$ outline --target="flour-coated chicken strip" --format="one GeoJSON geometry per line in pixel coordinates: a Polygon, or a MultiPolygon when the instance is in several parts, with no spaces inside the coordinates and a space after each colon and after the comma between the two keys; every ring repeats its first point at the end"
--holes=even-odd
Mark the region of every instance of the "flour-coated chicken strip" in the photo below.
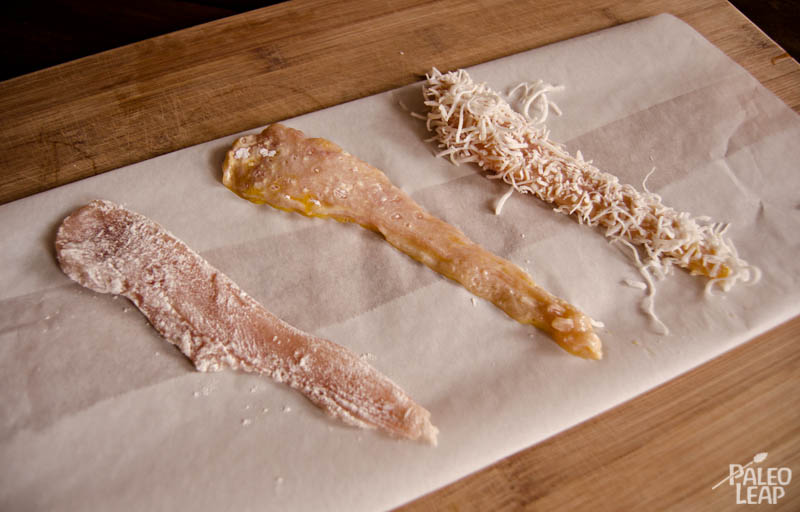
{"type": "Polygon", "coordinates": [[[436,442],[437,429],[431,424],[429,412],[417,404],[400,388],[374,368],[340,345],[298,330],[272,314],[199,255],[152,220],[107,201],[94,201],[69,215],[60,226],[55,242],[58,260],[64,272],[78,283],[97,292],[124,295],[136,305],[160,334],[190,358],[199,371],[215,371],[227,367],[267,375],[296,389],[329,414],[351,425],[381,429],[394,436],[436,442]]]}

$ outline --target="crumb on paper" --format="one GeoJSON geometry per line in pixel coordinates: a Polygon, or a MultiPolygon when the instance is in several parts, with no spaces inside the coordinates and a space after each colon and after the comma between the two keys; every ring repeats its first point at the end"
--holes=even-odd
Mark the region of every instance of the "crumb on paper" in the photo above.
{"type": "Polygon", "coordinates": [[[291,407],[287,405],[284,405],[282,409],[283,412],[286,413],[291,412],[291,407]]]}
{"type": "Polygon", "coordinates": [[[212,389],[210,385],[204,385],[200,390],[196,390],[193,394],[194,397],[207,396],[209,396],[212,391],[212,389]]]}
{"type": "Polygon", "coordinates": [[[241,425],[247,427],[245,426],[250,426],[252,423],[252,419],[246,418],[245,418],[241,420],[241,425]]]}

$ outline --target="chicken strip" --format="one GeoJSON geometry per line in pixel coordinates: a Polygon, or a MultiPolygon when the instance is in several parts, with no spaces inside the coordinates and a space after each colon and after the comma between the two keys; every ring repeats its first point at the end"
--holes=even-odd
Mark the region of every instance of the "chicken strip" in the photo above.
{"type": "Polygon", "coordinates": [[[390,380],[344,347],[296,329],[272,314],[186,245],[150,219],[107,201],[94,201],[67,216],[58,230],[55,244],[59,263],[66,274],[81,285],[100,293],[122,294],[133,302],[162,336],[175,345],[191,360],[199,371],[216,371],[226,367],[267,375],[296,389],[329,414],[351,425],[380,429],[394,436],[436,443],[437,429],[430,423],[430,414],[390,380]]]}
{"type": "Polygon", "coordinates": [[[602,357],[601,341],[593,330],[593,321],[572,305],[539,287],[529,275],[513,263],[489,252],[470,240],[457,228],[431,215],[400,189],[394,186],[383,172],[351,155],[332,142],[319,138],[308,138],[300,131],[275,123],[259,134],[241,137],[234,143],[223,164],[223,183],[236,194],[255,203],[266,203],[276,208],[316,217],[329,217],[344,222],[353,222],[381,234],[390,244],[439,273],[458,282],[474,294],[490,301],[521,323],[534,325],[546,332],[568,352],[585,358],[598,359],[602,357]]]}
{"type": "Polygon", "coordinates": [[[474,162],[493,179],[501,179],[521,193],[529,193],[555,206],[556,211],[573,216],[581,223],[601,228],[609,239],[627,244],[633,248],[642,273],[648,279],[651,272],[663,277],[675,265],[708,278],[707,292],[715,286],[728,291],[737,281],[757,282],[761,271],[739,257],[731,241],[723,236],[727,225],[678,211],[663,204],[661,197],[648,191],[640,192],[630,185],[620,183],[617,177],[601,171],[583,159],[579,152],[574,158],[559,144],[549,139],[548,133],[517,112],[496,92],[483,83],[475,83],[464,69],[443,74],[434,68],[422,88],[427,110],[427,126],[442,149],[440,156],[448,156],[454,163],[474,162]]]}

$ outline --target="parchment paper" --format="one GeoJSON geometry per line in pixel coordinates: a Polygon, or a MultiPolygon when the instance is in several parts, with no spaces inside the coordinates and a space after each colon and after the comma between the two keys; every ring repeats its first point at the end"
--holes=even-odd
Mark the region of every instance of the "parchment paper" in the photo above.
{"type": "Polygon", "coordinates": [[[567,88],[553,97],[565,115],[548,119],[553,138],[637,187],[652,167],[657,167],[647,184],[671,206],[727,223],[741,255],[764,270],[760,284],[708,299],[703,296],[704,281],[681,271],[660,283],[656,307],[672,334],[660,337],[639,306],[643,291],[624,286],[622,280],[640,278],[628,255],[591,228],[584,227],[528,196],[513,195],[499,217],[490,208],[504,187],[481,176],[476,168],[435,159],[423,125],[398,105],[422,111],[419,84],[285,121],[310,135],[326,137],[381,169],[432,212],[463,229],[472,239],[528,269],[539,283],[604,322],[605,359],[598,363],[569,356],[540,332],[510,320],[502,312],[417,263],[362,228],[283,212],[243,201],[220,184],[220,165],[234,135],[160,157],[0,207],[0,461],[0,510],[380,510],[404,503],[621,403],[724,352],[800,312],[798,246],[800,242],[800,123],[797,115],[689,27],[671,16],[659,16],[470,68],[473,77],[503,91],[520,82],[540,78],[567,88]],[[437,448],[339,425],[286,386],[252,375],[229,371],[202,375],[156,333],[126,299],[91,293],[68,280],[56,266],[52,246],[56,227],[67,213],[94,198],[111,199],[153,218],[197,250],[273,312],[298,327],[333,340],[366,357],[430,411],[442,434],[437,448]]]}

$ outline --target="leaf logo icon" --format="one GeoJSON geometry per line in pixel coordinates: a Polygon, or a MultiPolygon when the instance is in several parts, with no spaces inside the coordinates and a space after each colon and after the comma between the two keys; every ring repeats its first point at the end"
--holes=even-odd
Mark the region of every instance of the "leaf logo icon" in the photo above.
{"type": "Polygon", "coordinates": [[[765,461],[768,455],[768,452],[758,452],[753,458],[753,460],[747,463],[743,466],[740,466],[738,470],[735,474],[732,474],[722,480],[712,487],[712,490],[716,489],[720,485],[727,480],[737,478],[743,474],[745,469],[746,468],[755,463],[759,463],[765,461]]]}

